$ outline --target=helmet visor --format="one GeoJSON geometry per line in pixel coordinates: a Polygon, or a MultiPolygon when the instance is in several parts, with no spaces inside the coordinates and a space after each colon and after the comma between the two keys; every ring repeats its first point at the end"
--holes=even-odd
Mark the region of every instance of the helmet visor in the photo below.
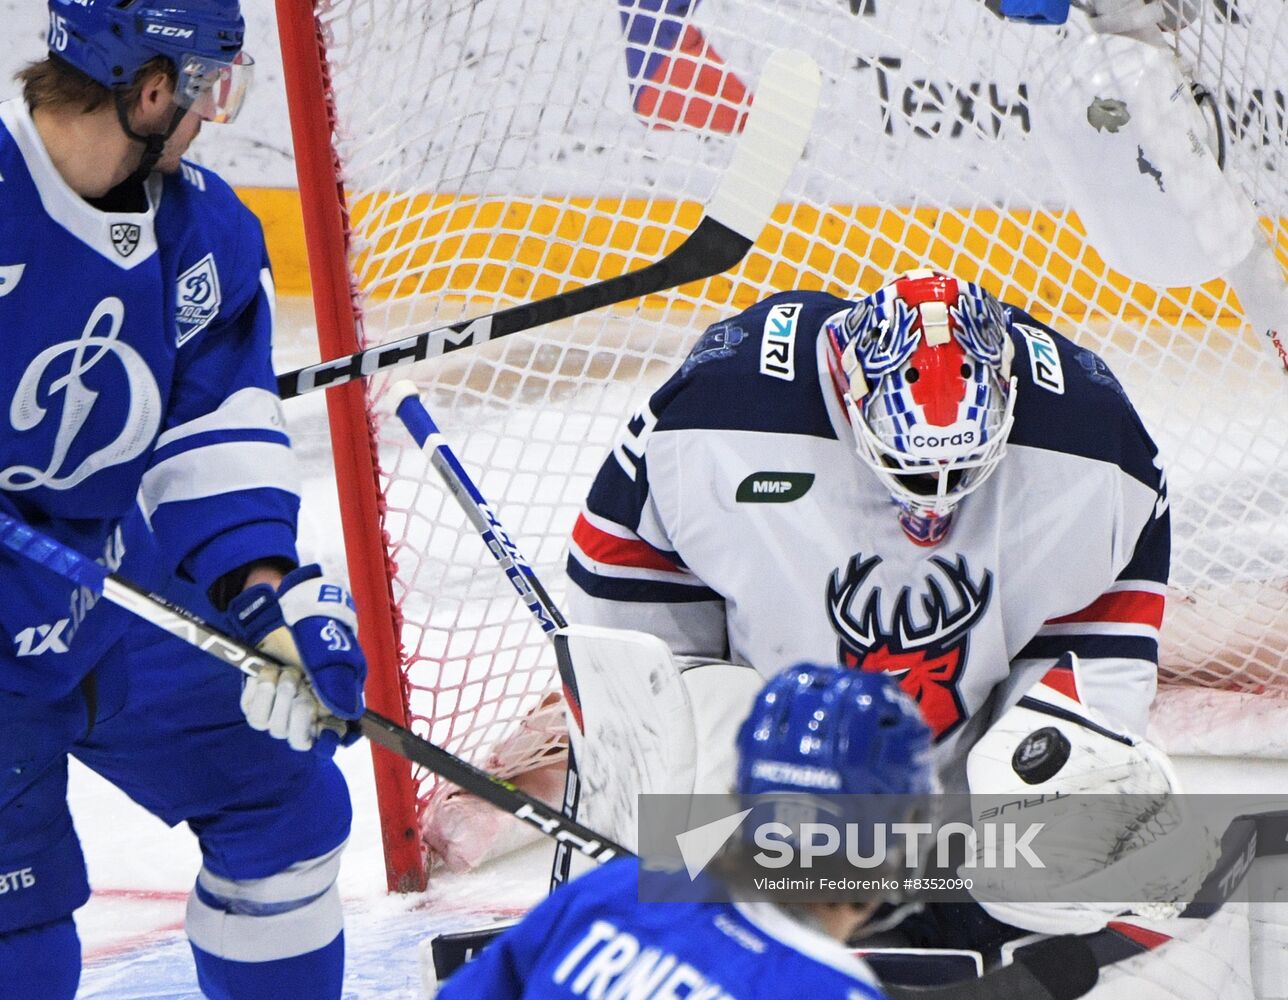
{"type": "Polygon", "coordinates": [[[244,50],[229,61],[193,54],[184,57],[179,73],[175,102],[211,123],[230,123],[237,116],[253,78],[254,60],[244,50]]]}

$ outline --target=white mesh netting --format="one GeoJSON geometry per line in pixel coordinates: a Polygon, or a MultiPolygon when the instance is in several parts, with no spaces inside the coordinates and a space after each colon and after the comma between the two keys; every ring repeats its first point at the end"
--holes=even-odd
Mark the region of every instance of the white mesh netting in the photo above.
{"type": "MultiPolygon", "coordinates": [[[[448,439],[556,599],[562,595],[565,536],[622,416],[675,365],[704,325],[776,289],[809,286],[847,295],[876,288],[891,272],[929,263],[982,283],[1103,354],[1133,397],[1167,460],[1175,521],[1173,585],[1163,647],[1166,681],[1250,690],[1288,686],[1284,640],[1288,632],[1288,382],[1222,282],[1195,289],[1149,290],[1108,272],[1084,242],[1031,135],[1032,95],[1063,36],[1085,30],[1076,16],[1066,30],[1001,23],[975,0],[624,0],[574,4],[557,0],[332,0],[320,8],[338,117],[337,149],[352,217],[353,269],[362,297],[367,343],[398,337],[644,265],[691,230],[733,150],[726,129],[737,109],[719,109],[706,128],[708,104],[683,104],[683,87],[736,100],[751,91],[771,46],[805,49],[823,69],[823,99],[804,159],[756,250],[733,274],[423,364],[412,371],[448,439]],[[674,24],[627,45],[644,12],[666,6],[674,24]],[[650,70],[663,84],[639,89],[650,70]]],[[[414,728],[458,753],[513,774],[559,742],[557,712],[513,735],[555,680],[546,640],[397,422],[379,417],[383,381],[371,380],[385,490],[414,728]]],[[[1287,9],[1281,0],[1208,0],[1201,19],[1175,36],[1179,52],[1215,97],[1227,136],[1227,172],[1255,202],[1283,262],[1288,260],[1287,9]]],[[[443,791],[425,776],[421,804],[431,811],[443,791]]]]}

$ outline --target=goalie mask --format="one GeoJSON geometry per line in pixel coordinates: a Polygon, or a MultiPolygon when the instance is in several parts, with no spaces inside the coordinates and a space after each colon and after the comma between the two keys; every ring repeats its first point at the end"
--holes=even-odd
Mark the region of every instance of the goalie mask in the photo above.
{"type": "Polygon", "coordinates": [[[980,286],[933,271],[916,271],[897,279],[826,322],[833,372],[847,407],[859,457],[876,473],[901,511],[900,521],[911,540],[931,546],[947,536],[950,515],[962,498],[982,486],[1001,460],[1013,418],[1016,385],[1010,373],[1013,351],[1006,314],[998,300],[980,286]]]}

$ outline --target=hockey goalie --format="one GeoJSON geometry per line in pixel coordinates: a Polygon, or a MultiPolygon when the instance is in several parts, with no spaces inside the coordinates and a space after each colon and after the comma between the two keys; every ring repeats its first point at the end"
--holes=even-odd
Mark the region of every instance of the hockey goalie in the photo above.
{"type": "MultiPolygon", "coordinates": [[[[817,292],[783,292],[709,329],[674,375],[627,424],[595,481],[570,543],[571,621],[652,632],[680,659],[675,684],[637,676],[604,735],[616,747],[577,753],[592,773],[583,773],[586,822],[631,843],[635,791],[720,791],[728,787],[726,718],[742,713],[764,677],[791,662],[827,660],[896,676],[932,728],[941,779],[948,790],[1005,793],[1019,780],[968,755],[1041,728],[1025,717],[1035,684],[1068,700],[1071,791],[1106,792],[1139,787],[1170,801],[1177,789],[1162,756],[1141,741],[1153,692],[1171,539],[1165,478],[1153,441],[1105,361],[975,284],[935,271],[900,275],[873,294],[852,302],[817,292]],[[650,697],[660,712],[634,728],[627,722],[650,697]],[[645,732],[656,746],[631,745],[630,732],[645,732]]],[[[973,904],[922,915],[910,929],[914,944],[990,951],[1029,931],[1083,933],[1106,925],[1131,907],[992,912],[973,904]]],[[[1232,912],[1203,928],[1228,927],[1230,939],[1199,953],[1219,975],[1191,977],[1192,996],[1250,995],[1246,932],[1232,912]]],[[[596,722],[579,665],[587,739],[596,722]]],[[[1161,890],[1180,900],[1189,887],[1189,874],[1161,890]]],[[[1111,862],[1088,844],[1087,866],[1111,862]]]]}

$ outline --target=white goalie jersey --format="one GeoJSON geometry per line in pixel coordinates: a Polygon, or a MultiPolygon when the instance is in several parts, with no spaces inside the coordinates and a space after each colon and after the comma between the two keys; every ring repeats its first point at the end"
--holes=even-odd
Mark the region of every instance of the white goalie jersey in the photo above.
{"type": "MultiPolygon", "coordinates": [[[[997,472],[958,507],[947,540],[928,548],[904,535],[888,492],[857,456],[819,333],[826,319],[852,304],[824,293],[781,293],[706,331],[680,368],[629,421],[595,480],[570,542],[571,621],[646,631],[661,637],[678,653],[753,665],[765,677],[796,661],[834,662],[897,674],[935,732],[941,765],[960,765],[961,754],[996,713],[1068,651],[1078,654],[1086,702],[1129,732],[1143,733],[1154,690],[1170,541],[1167,495],[1155,447],[1117,381],[1100,357],[1008,306],[1018,396],[1008,450],[997,472]]],[[[951,786],[961,773],[953,766],[943,776],[951,786]]]]}

